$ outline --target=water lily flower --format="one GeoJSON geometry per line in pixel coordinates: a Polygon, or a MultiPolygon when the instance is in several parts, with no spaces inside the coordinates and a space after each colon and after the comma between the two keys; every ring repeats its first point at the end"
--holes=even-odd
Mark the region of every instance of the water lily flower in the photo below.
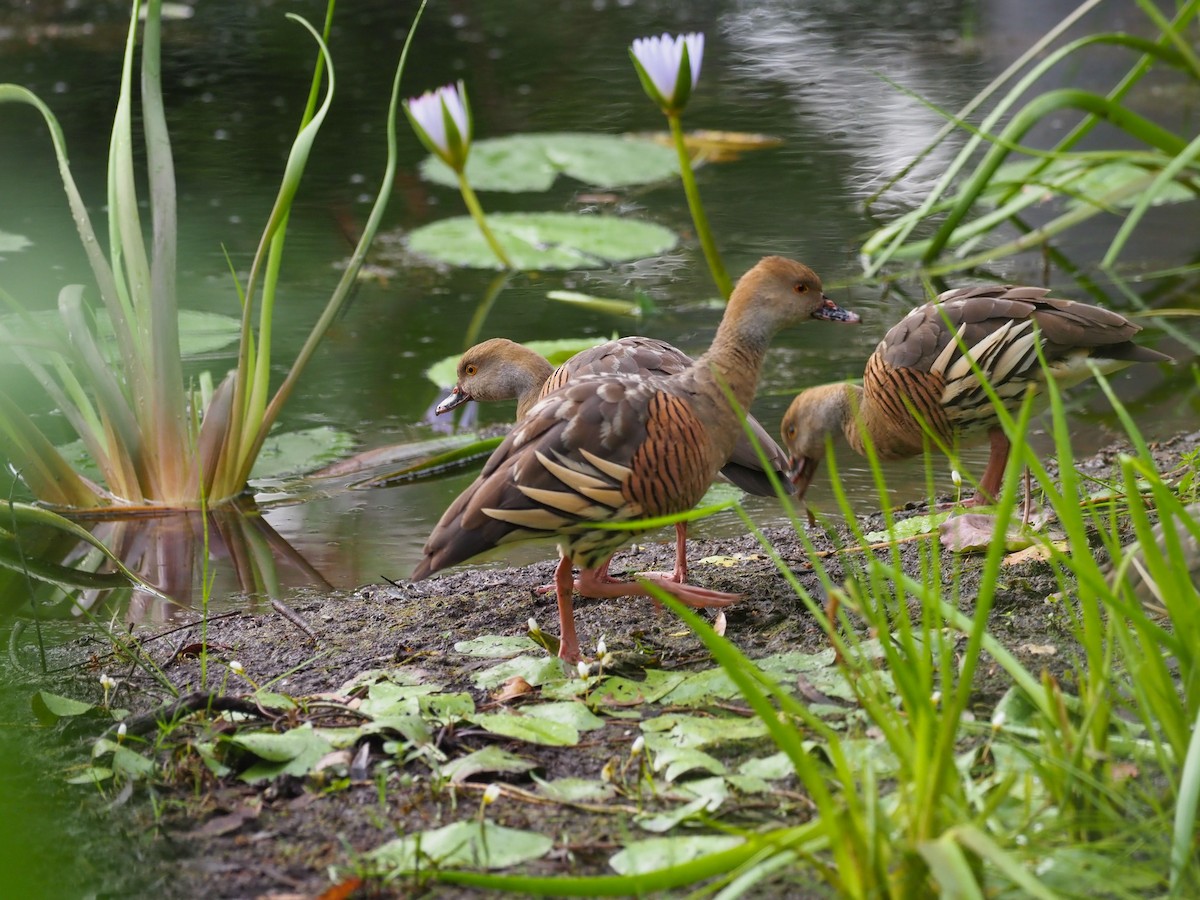
{"type": "Polygon", "coordinates": [[[457,172],[461,173],[466,164],[472,135],[472,123],[464,83],[460,80],[456,84],[446,85],[407,101],[403,106],[418,137],[428,150],[457,172]]]}
{"type": "Polygon", "coordinates": [[[630,55],[646,93],[668,114],[677,113],[683,109],[698,81],[703,55],[704,33],[694,32],[673,37],[665,33],[660,36],[635,39],[630,48],[630,55]]]}
{"type": "Polygon", "coordinates": [[[483,805],[489,805],[495,802],[501,795],[501,789],[499,784],[491,782],[485,790],[482,796],[482,801],[483,805]]]}

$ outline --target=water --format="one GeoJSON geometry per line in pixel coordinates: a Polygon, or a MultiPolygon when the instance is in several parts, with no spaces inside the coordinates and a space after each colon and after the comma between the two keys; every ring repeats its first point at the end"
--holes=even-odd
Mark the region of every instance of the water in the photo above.
{"type": "MultiPolygon", "coordinates": [[[[783,146],[699,171],[700,188],[727,266],[736,275],[770,252],[803,259],[824,275],[831,297],[863,314],[865,325],[836,333],[809,327],[779,337],[764,372],[756,412],[772,432],[795,390],[814,383],[856,376],[882,333],[922,296],[920,286],[859,284],[857,250],[869,229],[861,204],[931,139],[943,121],[924,104],[888,85],[893,80],[943,109],[956,110],[1047,28],[1043,2],[845,2],[802,11],[782,2],[547,4],[525,0],[500,4],[431,5],[414,48],[404,92],[409,95],[462,77],[469,87],[478,137],[557,130],[616,132],[662,130],[663,118],[642,94],[625,49],[637,35],[697,29],[708,35],[703,75],[685,116],[685,126],[767,133],[783,138],[783,146]]],[[[292,3],[198,3],[192,18],[166,24],[164,74],[180,192],[180,287],[183,306],[234,313],[238,309],[224,255],[246,273],[307,91],[313,48],[302,29],[283,20],[292,3]]],[[[491,274],[413,266],[385,280],[366,280],[308,368],[281,421],[283,429],[328,424],[352,432],[361,450],[427,439],[437,434],[423,419],[442,391],[420,375],[429,364],[463,348],[464,328],[491,282],[491,274]]],[[[382,122],[392,71],[414,3],[359,2],[341,7],[331,43],[338,84],[332,112],[318,143],[292,220],[276,332],[275,368],[279,377],[324,305],[350,247],[345,235],[365,219],[383,167],[382,122]]],[[[677,183],[629,193],[643,216],[686,235],[681,248],[661,259],[600,271],[515,275],[487,316],[481,335],[524,339],[647,333],[700,352],[712,336],[720,314],[694,311],[693,303],[715,296],[677,183]],[[546,302],[544,293],[559,286],[628,299],[645,290],[661,308],[641,323],[546,302]]],[[[434,521],[473,475],[466,473],[426,483],[366,491],[262,491],[265,523],[335,588],[407,576],[434,521]]],[[[124,31],[124,4],[87,4],[88,19],[48,32],[46,21],[0,21],[0,79],[29,85],[48,101],[62,120],[75,172],[96,217],[102,219],[103,166],[124,31]]],[[[0,170],[21,175],[0,179],[0,230],[28,235],[35,247],[0,257],[0,286],[40,307],[51,307],[61,285],[89,278],[61,193],[44,126],[28,109],[0,108],[0,170]]],[[[463,211],[457,192],[422,182],[414,172],[423,152],[405,125],[400,132],[400,172],[384,228],[399,231],[463,211]]],[[[1138,402],[1148,437],[1194,427],[1197,403],[1187,376],[1167,384],[1156,367],[1117,378],[1122,398],[1138,402]]],[[[1198,248],[1194,205],[1161,209],[1125,255],[1128,270],[1148,272],[1193,260],[1198,248]]],[[[1198,103],[1168,76],[1151,82],[1137,100],[1147,116],[1194,122],[1198,103]]],[[[487,210],[575,210],[581,185],[563,180],[545,195],[481,195],[487,210]]],[[[1075,390],[1080,453],[1107,441],[1112,420],[1094,390],[1075,390]]],[[[901,182],[881,209],[894,211],[924,192],[958,146],[953,140],[901,182]]],[[[1117,53],[1100,53],[1060,76],[1064,83],[1106,88],[1129,61],[1117,53]]],[[[1075,263],[1092,268],[1114,231],[1112,218],[1062,243],[1075,263]]],[[[924,496],[922,464],[918,461],[888,469],[896,503],[924,496]]],[[[845,460],[842,480],[861,509],[879,505],[869,478],[857,460],[845,460]]],[[[995,265],[994,277],[1040,284],[1041,256],[1029,255],[995,265]]],[[[219,557],[216,603],[241,602],[231,567],[219,557]]],[[[314,580],[302,566],[279,564],[279,591],[314,580]]],[[[743,527],[731,513],[695,527],[698,534],[732,533],[743,527]]],[[[776,502],[751,498],[746,505],[761,523],[780,521],[776,502]]],[[[830,509],[827,474],[821,473],[809,499],[830,509]]],[[[1156,282],[1138,288],[1185,297],[1187,284],[1156,282]]],[[[1065,119],[1028,138],[1045,146],[1070,123],[1065,119]]],[[[546,557],[552,550],[524,547],[505,558],[512,562],[546,557]]],[[[480,410],[485,423],[511,418],[510,407],[480,410]]],[[[231,363],[232,353],[203,361],[219,375],[231,363]]],[[[1053,269],[1051,283],[1079,296],[1064,272],[1053,269]]],[[[1167,352],[1182,352],[1149,329],[1144,338],[1167,352]]],[[[963,457],[972,471],[982,472],[985,450],[963,457]]],[[[935,462],[941,486],[949,485],[949,466],[935,462]]],[[[298,8],[318,22],[318,3],[298,8]]]]}

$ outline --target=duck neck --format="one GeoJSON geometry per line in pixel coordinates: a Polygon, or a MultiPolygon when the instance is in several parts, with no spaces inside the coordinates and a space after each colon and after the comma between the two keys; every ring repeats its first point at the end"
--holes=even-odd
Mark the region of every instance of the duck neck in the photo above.
{"type": "Polygon", "coordinates": [[[853,384],[846,384],[838,406],[841,428],[850,447],[859,455],[866,455],[863,431],[873,436],[875,432],[872,426],[872,415],[873,409],[861,386],[853,384]]]}
{"type": "Polygon", "coordinates": [[[715,374],[727,386],[743,411],[748,408],[754,397],[762,364],[771,339],[777,329],[755,317],[737,314],[737,310],[727,310],[709,349],[696,363],[699,370],[715,374]]]}
{"type": "Polygon", "coordinates": [[[527,357],[522,358],[512,369],[510,388],[517,398],[517,420],[520,421],[540,397],[543,386],[555,369],[541,354],[532,353],[527,357]]]}

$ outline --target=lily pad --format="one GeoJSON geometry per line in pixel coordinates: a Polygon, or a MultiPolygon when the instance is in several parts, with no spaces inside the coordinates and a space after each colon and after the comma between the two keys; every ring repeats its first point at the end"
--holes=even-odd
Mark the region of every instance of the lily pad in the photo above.
{"type": "MultiPolygon", "coordinates": [[[[549,213],[505,213],[488,215],[487,222],[516,268],[525,270],[601,268],[616,263],[657,256],[675,247],[679,239],[672,231],[652,223],[604,215],[549,213]]],[[[469,268],[500,269],[501,265],[487,244],[474,221],[468,215],[442,220],[415,230],[407,237],[410,251],[442,263],[469,268]]]]}
{"type": "MultiPolygon", "coordinates": [[[[632,136],[561,132],[508,136],[474,141],[466,167],[466,176],[474,189],[512,192],[547,191],[561,174],[600,189],[651,183],[678,176],[678,160],[675,150],[650,139],[632,136]]],[[[429,156],[420,165],[421,176],[428,180],[451,187],[458,187],[457,175],[436,157],[429,156]]]]}
{"type": "Polygon", "coordinates": [[[261,761],[242,773],[241,778],[251,783],[284,775],[305,776],[317,762],[333,749],[332,744],[322,735],[314,731],[310,724],[304,725],[280,734],[266,732],[238,734],[229,739],[231,743],[259,757],[261,761]]]}
{"type": "Polygon", "coordinates": [[[342,457],[353,447],[354,439],[349,433],[327,426],[318,426],[313,428],[267,436],[251,474],[251,479],[262,479],[311,471],[342,457]]]}
{"type": "MultiPolygon", "coordinates": [[[[212,354],[237,342],[240,336],[240,320],[223,314],[181,309],[178,314],[180,349],[183,358],[192,358],[212,354]]],[[[37,361],[46,362],[51,357],[43,348],[54,346],[50,339],[56,335],[62,342],[66,343],[66,333],[62,318],[56,310],[44,310],[23,316],[15,314],[0,316],[0,334],[9,334],[15,344],[25,347],[37,361]]],[[[109,361],[116,362],[118,356],[117,345],[110,318],[104,309],[95,311],[95,335],[101,350],[109,361]]],[[[2,354],[0,362],[21,363],[14,354],[2,354]]]]}
{"type": "Polygon", "coordinates": [[[69,718],[86,714],[97,708],[94,704],[55,694],[45,691],[38,691],[31,698],[32,709],[35,716],[43,725],[52,725],[63,718],[69,718]]]}

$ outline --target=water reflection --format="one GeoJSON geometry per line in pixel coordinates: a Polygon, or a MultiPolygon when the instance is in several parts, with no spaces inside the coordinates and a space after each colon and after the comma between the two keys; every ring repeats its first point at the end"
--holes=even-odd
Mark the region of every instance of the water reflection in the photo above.
{"type": "Polygon", "coordinates": [[[205,514],[195,511],[107,518],[80,522],[128,568],[167,595],[169,601],[135,588],[85,587],[88,573],[106,574],[114,571],[107,558],[92,546],[58,530],[30,528],[19,531],[22,555],[35,567],[40,563],[61,566],[78,573],[72,588],[30,579],[20,570],[0,569],[0,618],[30,615],[42,620],[107,619],[118,617],[131,624],[159,623],[206,607],[213,611],[273,601],[300,586],[331,590],[332,584],[268,522],[252,499],[243,498],[205,514]]]}

